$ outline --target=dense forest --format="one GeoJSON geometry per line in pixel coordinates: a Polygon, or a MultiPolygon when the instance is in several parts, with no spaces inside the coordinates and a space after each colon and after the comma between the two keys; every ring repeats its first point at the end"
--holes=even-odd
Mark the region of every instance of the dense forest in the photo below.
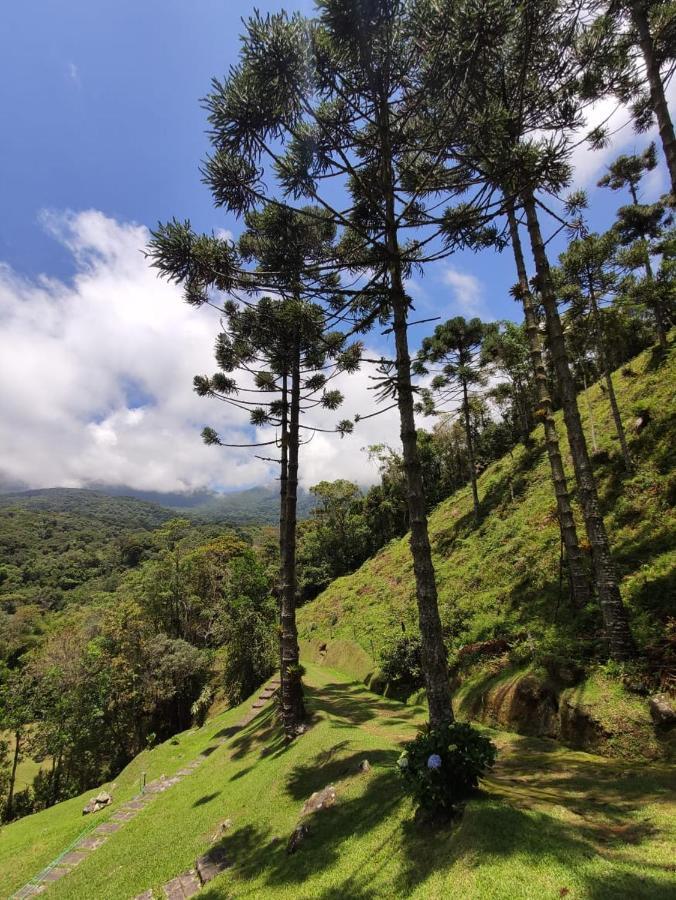
{"type": "Polygon", "coordinates": [[[279,695],[268,726],[273,759],[306,743],[337,688],[305,669],[330,665],[389,699],[425,704],[424,725],[390,765],[426,828],[438,830],[457,820],[504,745],[477,722],[627,759],[667,760],[673,752],[676,621],[674,617],[674,327],[676,323],[676,140],[667,100],[676,44],[676,7],[662,0],[317,0],[312,16],[283,11],[246,17],[238,55],[204,97],[210,147],[201,174],[216,207],[238,223],[238,234],[198,231],[187,218],[159,222],[143,249],[147,263],[193,307],[215,307],[219,317],[213,359],[192,382],[206,412],[222,407],[239,412],[249,439],[206,425],[201,438],[214,455],[242,449],[273,467],[275,485],[220,495],[208,490],[158,503],[99,490],[48,489],[0,495],[0,819],[5,825],[109,783],[140,757],[240,705],[279,671],[279,695]],[[435,264],[467,251],[513,264],[512,317],[426,316],[416,308],[412,280],[435,264]],[[394,410],[401,443],[375,443],[358,450],[379,473],[373,485],[333,476],[310,485],[305,447],[315,439],[358,438],[362,422],[394,410]],[[579,188],[572,158],[582,142],[592,154],[613,138],[603,124],[587,127],[587,114],[601,102],[623,107],[636,132],[635,152],[609,157],[593,194],[579,188]],[[350,402],[350,379],[368,369],[372,403],[357,411],[350,402]]]}

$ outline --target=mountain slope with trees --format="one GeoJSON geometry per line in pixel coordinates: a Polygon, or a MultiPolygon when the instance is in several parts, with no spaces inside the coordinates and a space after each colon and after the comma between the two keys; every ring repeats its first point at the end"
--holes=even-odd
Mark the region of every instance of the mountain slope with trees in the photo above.
{"type": "MultiPolygon", "coordinates": [[[[603,660],[602,623],[595,603],[577,607],[571,602],[561,555],[560,535],[542,436],[536,431],[530,446],[520,446],[487,468],[479,479],[481,523],[475,528],[471,488],[465,487],[440,504],[430,515],[431,538],[440,591],[440,608],[451,667],[458,682],[484,669],[489,678],[528,666],[568,684],[579,683],[603,660]]],[[[674,505],[676,486],[673,473],[673,388],[676,378],[676,356],[673,349],[661,364],[658,351],[646,351],[614,373],[619,406],[628,428],[629,446],[637,469],[633,475],[625,472],[604,385],[599,381],[588,390],[590,405],[582,423],[588,432],[593,416],[599,445],[593,459],[602,505],[621,577],[622,592],[641,651],[641,662],[628,665],[626,679],[637,692],[632,695],[645,710],[645,727],[650,730],[645,694],[667,686],[673,676],[674,648],[673,596],[676,553],[674,505]]],[[[404,648],[418,640],[408,539],[395,540],[351,575],[340,578],[299,613],[299,634],[312,650],[309,658],[324,659],[376,684],[384,684],[383,667],[396,679],[397,659],[408,691],[422,685],[404,648]],[[406,685],[406,670],[415,672],[406,685]]],[[[619,678],[624,669],[610,664],[610,673],[619,678]]],[[[580,518],[577,496],[573,491],[575,517],[580,518]]],[[[564,461],[568,460],[567,442],[561,439],[564,461]]],[[[589,546],[582,543],[587,571],[589,546]]]]}

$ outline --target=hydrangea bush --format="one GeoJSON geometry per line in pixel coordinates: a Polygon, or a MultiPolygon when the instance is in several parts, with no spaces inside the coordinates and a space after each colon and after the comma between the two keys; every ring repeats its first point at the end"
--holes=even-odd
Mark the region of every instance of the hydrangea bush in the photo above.
{"type": "Polygon", "coordinates": [[[449,816],[456,812],[458,807],[477,787],[479,778],[494,765],[497,751],[492,741],[468,724],[455,722],[434,730],[428,727],[419,733],[415,740],[408,743],[398,760],[397,766],[405,787],[422,809],[431,814],[449,816]]]}

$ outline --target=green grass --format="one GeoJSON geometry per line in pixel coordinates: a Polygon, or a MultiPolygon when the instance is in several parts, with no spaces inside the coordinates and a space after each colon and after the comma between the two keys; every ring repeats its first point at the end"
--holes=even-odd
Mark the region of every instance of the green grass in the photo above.
{"type": "MultiPolygon", "coordinates": [[[[438,587],[440,611],[451,654],[464,644],[506,635],[522,647],[521,663],[528,663],[529,646],[539,655],[554,650],[563,657],[603,655],[601,616],[596,604],[583,611],[572,610],[559,588],[559,534],[555,502],[542,435],[538,429],[533,448],[521,447],[490,466],[479,479],[482,519],[478,528],[473,525],[469,486],[440,504],[430,515],[429,526],[438,587]]],[[[608,401],[598,383],[589,389],[600,449],[610,452],[610,461],[596,464],[601,502],[621,580],[621,587],[639,645],[646,646],[664,637],[664,622],[676,589],[676,520],[673,504],[676,493],[673,392],[676,381],[676,352],[673,347],[660,366],[648,350],[613,377],[637,472],[626,478],[617,449],[608,401]],[[638,436],[633,426],[638,411],[649,411],[650,423],[638,436]]],[[[336,580],[316,600],[299,610],[299,634],[317,660],[317,646],[328,644],[327,658],[336,642],[357,644],[362,652],[339,651],[346,671],[359,678],[377,669],[380,654],[389,641],[401,634],[402,622],[408,632],[418,631],[411,555],[407,537],[392,542],[353,574],[336,580]]],[[[556,417],[568,474],[573,473],[560,412],[556,417]]],[[[588,550],[579,509],[573,493],[579,535],[587,557],[588,550]]],[[[587,435],[589,430],[586,402],[579,402],[587,435]]]]}
{"type": "MultiPolygon", "coordinates": [[[[48,890],[46,897],[74,900],[127,900],[143,890],[160,885],[190,866],[227,817],[233,822],[222,840],[233,866],[201,893],[204,898],[405,898],[557,898],[566,887],[571,898],[666,898],[673,895],[674,875],[671,871],[676,815],[666,767],[629,765],[559,748],[555,743],[492,732],[500,748],[499,764],[458,823],[436,832],[416,823],[410,801],[403,796],[394,765],[401,742],[413,736],[425,710],[376,696],[335,670],[309,664],[307,678],[313,727],[287,748],[271,706],[211,754],[198,770],[155,800],[73,872],[48,890]],[[285,846],[309,794],[332,783],[337,790],[337,805],[311,817],[309,835],[295,856],[286,855],[285,846]],[[368,774],[357,771],[365,757],[372,763],[368,774]]],[[[4,828],[0,834],[0,881],[7,895],[67,845],[82,825],[80,797],[4,828]]],[[[145,754],[118,778],[116,801],[132,795],[140,770],[167,775],[207,746],[242,713],[231,711],[216,718],[204,728],[145,754]]]]}
{"type": "Polygon", "coordinates": [[[209,722],[201,729],[181,734],[152,750],[139,754],[114,782],[102,785],[113,794],[113,803],[96,816],[83,817],[82,809],[87,799],[95,794],[96,790],[64,802],[44,811],[23,818],[14,823],[0,828],[0,889],[2,897],[9,896],[49,863],[84,831],[108,820],[115,810],[139,792],[142,774],[150,781],[162,775],[170,776],[201,752],[216,732],[233,723],[241,713],[241,707],[230,711],[209,722]]]}

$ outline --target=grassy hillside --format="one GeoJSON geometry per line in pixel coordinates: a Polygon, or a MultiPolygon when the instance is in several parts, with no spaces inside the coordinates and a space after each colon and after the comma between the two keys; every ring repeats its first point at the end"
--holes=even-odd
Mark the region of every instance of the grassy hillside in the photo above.
{"type": "MultiPolygon", "coordinates": [[[[601,645],[601,622],[597,607],[574,612],[560,586],[559,528],[542,435],[538,429],[532,448],[521,447],[489,467],[478,480],[483,523],[473,527],[469,486],[439,505],[430,515],[430,533],[438,582],[440,608],[452,659],[462,645],[504,636],[512,640],[515,660],[523,664],[547,660],[548,655],[584,660],[593,657],[601,645]]],[[[595,463],[602,505],[621,578],[622,591],[638,641],[644,647],[662,638],[665,619],[675,592],[676,531],[673,504],[676,498],[674,405],[673,394],[676,381],[676,354],[672,348],[669,359],[658,367],[648,351],[615,374],[618,398],[638,472],[631,478],[624,475],[613,432],[608,401],[599,383],[588,390],[601,452],[595,463]],[[638,413],[649,413],[649,425],[637,436],[634,423],[638,413]]],[[[407,538],[393,542],[353,574],[337,580],[311,604],[300,610],[300,636],[314,645],[342,641],[341,664],[360,676],[376,665],[383,648],[403,631],[417,631],[412,562],[407,538]],[[351,660],[345,642],[358,645],[351,660]]],[[[560,414],[556,416],[568,471],[572,472],[560,414]]],[[[590,423],[585,398],[579,398],[587,435],[590,423]]],[[[576,509],[580,539],[588,550],[578,509],[576,509]]]]}
{"type": "MultiPolygon", "coordinates": [[[[379,697],[333,670],[308,666],[309,704],[313,717],[312,729],[287,748],[268,706],[246,728],[227,738],[242,709],[227,711],[204,726],[141,755],[118,779],[113,791],[115,804],[96,816],[99,823],[136,792],[140,774],[170,776],[201,752],[210,753],[197,770],[151,803],[46,893],[46,897],[73,900],[126,900],[151,887],[159,898],[162,884],[189,868],[216,836],[232,866],[199,894],[205,898],[396,898],[535,898],[565,896],[595,900],[620,897],[659,899],[671,896],[674,880],[671,852],[676,819],[665,767],[635,767],[561,749],[554,744],[507,734],[494,735],[500,748],[499,763],[459,822],[434,833],[415,821],[410,801],[402,796],[394,764],[402,741],[412,736],[425,711],[379,697]],[[333,784],[337,793],[336,805],[304,818],[310,833],[294,855],[286,855],[286,842],[300,819],[304,802],[313,792],[333,784]],[[369,759],[370,772],[359,771],[362,760],[369,759]],[[227,818],[232,821],[224,832],[220,826],[227,818]]],[[[70,844],[88,822],[81,817],[82,796],[3,828],[0,832],[0,896],[6,898],[70,844]]]]}

